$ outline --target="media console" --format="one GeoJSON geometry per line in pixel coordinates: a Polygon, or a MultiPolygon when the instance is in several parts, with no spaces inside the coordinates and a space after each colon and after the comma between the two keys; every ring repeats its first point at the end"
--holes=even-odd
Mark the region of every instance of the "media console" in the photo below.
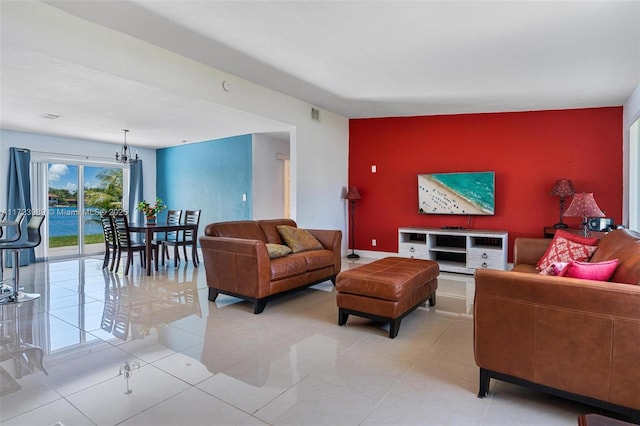
{"type": "Polygon", "coordinates": [[[441,271],[471,274],[477,269],[481,268],[507,270],[508,231],[495,230],[447,229],[402,227],[398,229],[398,236],[399,240],[398,251],[399,256],[437,261],[441,271]]]}

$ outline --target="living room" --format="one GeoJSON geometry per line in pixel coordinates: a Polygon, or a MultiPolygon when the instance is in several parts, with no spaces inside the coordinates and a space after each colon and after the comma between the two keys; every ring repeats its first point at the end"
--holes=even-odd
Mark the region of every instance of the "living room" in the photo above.
{"type": "MultiPolygon", "coordinates": [[[[577,192],[592,192],[600,208],[619,225],[638,229],[640,214],[637,204],[638,137],[631,129],[640,116],[640,86],[637,76],[617,102],[594,102],[589,99],[567,105],[556,97],[543,109],[496,110],[491,108],[397,115],[393,105],[381,109],[386,113],[353,116],[326,108],[334,93],[312,102],[212,66],[200,59],[160,46],[172,37],[144,40],[145,25],[162,21],[172,30],[171,21],[160,19],[160,10],[142,22],[134,19],[143,7],[136,2],[119,2],[120,9],[109,9],[108,2],[94,2],[95,10],[78,2],[2,2],[2,8],[3,120],[27,115],[21,104],[6,101],[21,96],[19,82],[44,90],[51,86],[78,92],[81,106],[109,98],[112,110],[101,108],[101,118],[68,115],[64,96],[39,100],[37,116],[0,130],[0,165],[7,171],[9,147],[22,147],[55,159],[111,158],[122,142],[122,115],[130,114],[132,123],[145,122],[149,111],[156,115],[146,127],[132,128],[129,142],[144,160],[144,199],[161,196],[207,210],[207,221],[272,217],[272,205],[249,209],[239,204],[243,193],[255,204],[255,175],[221,202],[210,192],[205,201],[189,188],[171,187],[170,172],[190,175],[194,187],[211,184],[197,180],[194,158],[206,159],[198,149],[239,137],[249,153],[240,167],[249,174],[251,158],[287,154],[291,161],[290,216],[302,227],[341,230],[343,256],[353,249],[366,259],[397,253],[399,226],[478,228],[509,230],[508,259],[512,262],[515,237],[542,237],[543,229],[558,222],[558,197],[549,194],[558,178],[571,178],[577,192]],[[419,173],[495,171],[496,209],[492,216],[418,215],[416,179],[419,173]],[[349,206],[342,196],[349,185],[357,186],[362,196],[355,209],[355,245],[350,245],[349,206]],[[191,113],[198,124],[192,130],[166,112],[167,99],[191,113]],[[254,143],[265,135],[285,135],[286,143],[259,155],[254,143]],[[246,119],[244,126],[223,131],[216,115],[246,119]],[[120,27],[110,27],[100,19],[129,16],[120,27]],[[101,84],[91,88],[88,76],[98,71],[101,84]],[[46,112],[63,116],[55,120],[41,118],[46,112]],[[58,69],[55,73],[44,72],[43,63],[58,69]]],[[[473,330],[464,293],[469,276],[444,278],[441,285],[462,291],[460,297],[442,297],[435,307],[419,309],[407,319],[397,339],[387,339],[384,328],[355,319],[346,327],[337,327],[332,285],[328,281],[303,293],[276,301],[257,317],[231,296],[207,302],[205,269],[184,265],[175,270],[166,268],[147,281],[136,264],[130,278],[103,275],[97,258],[77,258],[32,264],[24,272],[24,278],[38,281],[47,305],[39,305],[35,315],[51,323],[45,328],[82,336],[66,348],[57,340],[43,363],[49,375],[37,368],[18,381],[34,398],[10,386],[0,401],[5,424],[121,424],[294,424],[576,424],[577,415],[599,410],[502,383],[493,386],[491,399],[477,399],[477,371],[473,359],[473,330]],[[123,342],[99,330],[112,277],[149,292],[179,283],[194,285],[197,297],[188,316],[172,323],[139,328],[123,342]],[[139,364],[129,383],[119,374],[118,367],[135,359],[139,364]],[[109,409],[91,402],[107,398],[109,409]],[[123,392],[130,383],[132,394],[123,392]]],[[[213,42],[210,50],[230,62],[238,60],[213,42]]],[[[580,218],[563,218],[573,228],[580,226],[580,218]]],[[[539,85],[528,91],[529,98],[538,98],[539,85]]],[[[203,39],[192,35],[192,46],[202,46],[203,39]]],[[[477,102],[455,98],[468,109],[477,102]]],[[[0,188],[7,187],[7,175],[0,174],[0,188]]],[[[212,147],[207,155],[223,164],[212,147]]],[[[576,79],[574,74],[564,80],[567,86],[576,79]]],[[[406,103],[421,104],[408,94],[406,103]]],[[[628,51],[637,65],[638,52],[628,51]]],[[[0,209],[6,209],[5,198],[0,196],[0,209]]],[[[291,86],[307,86],[292,78],[291,86]]],[[[370,106],[364,99],[349,102],[370,106]]],[[[622,80],[616,72],[606,78],[622,80]]],[[[212,172],[209,181],[221,178],[212,172]]]]}

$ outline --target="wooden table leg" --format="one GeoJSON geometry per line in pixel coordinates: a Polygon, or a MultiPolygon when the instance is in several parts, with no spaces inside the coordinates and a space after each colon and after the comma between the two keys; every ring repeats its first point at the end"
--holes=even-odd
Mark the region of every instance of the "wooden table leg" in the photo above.
{"type": "Polygon", "coordinates": [[[146,254],[146,275],[149,276],[151,275],[152,261],[152,244],[153,230],[151,229],[147,229],[146,232],[145,250],[146,254]]]}

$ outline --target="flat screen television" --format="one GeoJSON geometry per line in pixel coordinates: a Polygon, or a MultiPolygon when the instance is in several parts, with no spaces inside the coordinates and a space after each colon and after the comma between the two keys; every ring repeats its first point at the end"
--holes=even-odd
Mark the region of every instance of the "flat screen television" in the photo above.
{"type": "Polygon", "coordinates": [[[434,173],[418,175],[418,191],[419,213],[426,214],[467,215],[495,215],[495,172],[459,172],[457,173],[434,173]]]}

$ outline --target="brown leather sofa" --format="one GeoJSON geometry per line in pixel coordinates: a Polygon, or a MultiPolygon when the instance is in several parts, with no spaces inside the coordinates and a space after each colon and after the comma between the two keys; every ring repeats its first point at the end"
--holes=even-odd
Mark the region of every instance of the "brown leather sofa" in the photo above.
{"type": "Polygon", "coordinates": [[[513,271],[477,270],[475,277],[474,326],[474,351],[476,364],[480,367],[480,381],[479,398],[487,395],[491,378],[532,387],[545,392],[565,397],[629,416],[633,422],[640,422],[640,233],[626,230],[615,230],[602,237],[590,262],[599,262],[616,259],[620,261],[610,281],[606,282],[556,276],[539,275],[535,265],[543,255],[552,240],[539,238],[518,238],[515,242],[513,271]]]}
{"type": "Polygon", "coordinates": [[[265,244],[284,244],[276,226],[285,225],[297,227],[296,222],[289,219],[275,219],[271,220],[219,222],[207,225],[203,235],[199,239],[203,255],[209,292],[208,300],[215,301],[219,293],[226,294],[244,299],[254,304],[254,314],[260,314],[268,301],[283,292],[315,284],[330,279],[335,285],[335,279],[341,268],[341,244],[342,234],[340,230],[307,230],[321,243],[322,249],[303,251],[276,258],[270,258],[265,244]]]}

